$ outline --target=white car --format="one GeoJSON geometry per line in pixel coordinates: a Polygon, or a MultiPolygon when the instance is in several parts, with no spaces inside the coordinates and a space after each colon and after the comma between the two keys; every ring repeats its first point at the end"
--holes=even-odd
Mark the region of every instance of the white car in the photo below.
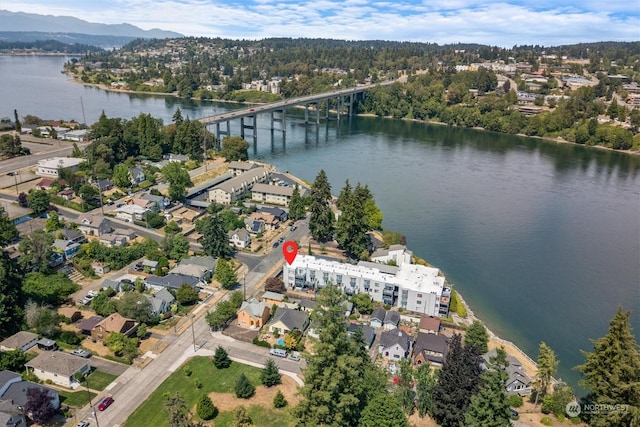
{"type": "Polygon", "coordinates": [[[99,293],[99,291],[95,290],[89,290],[88,293],[88,295],[94,297],[98,295],[99,293]]]}

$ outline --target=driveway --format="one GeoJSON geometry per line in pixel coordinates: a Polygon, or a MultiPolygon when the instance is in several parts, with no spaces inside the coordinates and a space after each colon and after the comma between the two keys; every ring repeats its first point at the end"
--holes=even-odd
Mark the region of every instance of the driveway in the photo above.
{"type": "Polygon", "coordinates": [[[89,359],[90,365],[98,370],[114,375],[119,376],[126,371],[129,367],[129,365],[122,364],[98,357],[94,355],[89,359]]]}

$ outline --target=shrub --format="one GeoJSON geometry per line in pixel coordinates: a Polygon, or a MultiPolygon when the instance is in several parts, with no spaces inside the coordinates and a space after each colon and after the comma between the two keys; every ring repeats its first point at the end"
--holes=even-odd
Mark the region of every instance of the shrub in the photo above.
{"type": "Polygon", "coordinates": [[[271,348],[271,345],[266,341],[261,340],[257,337],[255,337],[252,342],[255,345],[267,348],[271,348]]]}
{"type": "Polygon", "coordinates": [[[71,345],[77,345],[81,342],[81,338],[75,333],[71,331],[63,331],[60,335],[58,339],[62,342],[71,345]]]}
{"type": "Polygon", "coordinates": [[[553,424],[553,422],[551,418],[546,416],[541,418],[540,423],[546,426],[552,426],[553,424]]]}
{"type": "Polygon", "coordinates": [[[197,404],[196,412],[199,417],[204,420],[210,420],[214,418],[218,415],[218,410],[213,403],[209,397],[205,394],[203,394],[197,404]]]}
{"type": "Polygon", "coordinates": [[[255,388],[248,379],[243,372],[238,378],[236,382],[235,389],[235,393],[238,398],[242,398],[247,399],[253,396],[255,392],[255,388]]]}
{"type": "Polygon", "coordinates": [[[192,375],[192,371],[190,367],[188,365],[183,368],[183,371],[187,377],[190,377],[192,375]]]}
{"type": "Polygon", "coordinates": [[[523,405],[523,399],[521,396],[515,395],[509,395],[508,398],[508,402],[510,406],[515,408],[520,407],[523,405]]]}
{"type": "Polygon", "coordinates": [[[279,389],[274,397],[273,404],[275,408],[281,408],[286,407],[288,403],[283,394],[279,389]]]}

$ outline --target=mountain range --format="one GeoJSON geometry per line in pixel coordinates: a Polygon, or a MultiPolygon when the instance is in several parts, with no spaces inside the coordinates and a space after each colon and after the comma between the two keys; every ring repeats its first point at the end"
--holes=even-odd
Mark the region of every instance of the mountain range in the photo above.
{"type": "Polygon", "coordinates": [[[30,32],[53,33],[76,33],[91,35],[112,36],[132,38],[156,38],[161,39],[168,38],[185,37],[182,34],[158,29],[144,30],[140,28],[126,23],[120,24],[105,24],[88,22],[71,16],[61,16],[43,15],[20,12],[12,12],[5,10],[0,10],[0,28],[4,32],[30,32]]]}

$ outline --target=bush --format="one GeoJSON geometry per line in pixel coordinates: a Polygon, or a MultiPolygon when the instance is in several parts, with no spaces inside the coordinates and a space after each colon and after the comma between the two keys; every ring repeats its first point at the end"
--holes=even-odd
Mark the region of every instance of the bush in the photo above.
{"type": "Polygon", "coordinates": [[[540,421],[541,423],[542,424],[546,426],[552,426],[553,424],[552,418],[544,416],[546,417],[542,417],[540,421]]]}
{"type": "Polygon", "coordinates": [[[261,340],[257,337],[255,337],[252,342],[255,345],[267,348],[271,348],[271,345],[266,341],[261,340]]]}
{"type": "Polygon", "coordinates": [[[279,389],[274,397],[273,404],[275,408],[281,408],[286,407],[288,403],[284,396],[280,390],[279,389]]]}
{"type": "Polygon", "coordinates": [[[515,395],[509,395],[508,398],[508,402],[511,408],[512,407],[517,408],[522,406],[523,404],[523,399],[521,396],[515,395]]]}
{"type": "Polygon", "coordinates": [[[198,417],[204,420],[210,420],[214,418],[218,415],[218,410],[213,403],[209,397],[205,394],[203,394],[197,404],[196,410],[198,417]]]}
{"type": "Polygon", "coordinates": [[[81,342],[81,338],[75,333],[71,331],[63,331],[60,335],[58,339],[62,342],[71,345],[77,345],[81,342]]]}
{"type": "Polygon", "coordinates": [[[192,371],[190,367],[189,366],[185,366],[183,369],[183,371],[187,377],[190,377],[192,375],[192,371]]]}

